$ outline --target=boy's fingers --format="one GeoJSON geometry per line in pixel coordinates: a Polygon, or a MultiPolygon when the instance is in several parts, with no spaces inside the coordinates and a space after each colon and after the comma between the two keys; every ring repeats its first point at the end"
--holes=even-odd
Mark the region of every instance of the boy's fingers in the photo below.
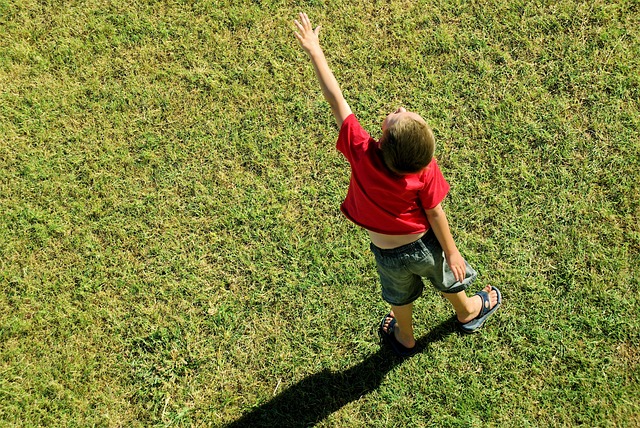
{"type": "Polygon", "coordinates": [[[464,279],[463,275],[461,273],[461,268],[457,266],[453,266],[451,269],[455,279],[460,282],[464,279]]]}
{"type": "Polygon", "coordinates": [[[303,32],[310,31],[310,27],[309,23],[304,22],[299,22],[298,20],[294,20],[294,23],[301,32],[303,32]]]}
{"type": "Polygon", "coordinates": [[[299,13],[299,21],[294,19],[294,23],[301,33],[304,34],[305,32],[312,31],[316,35],[320,33],[321,26],[317,26],[314,30],[312,27],[310,20],[306,14],[307,13],[299,13]]]}
{"type": "Polygon", "coordinates": [[[308,29],[311,29],[311,24],[310,19],[309,19],[307,14],[305,13],[303,13],[303,21],[305,25],[308,29]]]}

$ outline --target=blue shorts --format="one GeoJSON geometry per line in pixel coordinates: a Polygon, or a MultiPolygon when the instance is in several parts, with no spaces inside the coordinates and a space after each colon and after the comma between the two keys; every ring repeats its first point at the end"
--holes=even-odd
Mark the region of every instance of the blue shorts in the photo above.
{"type": "Polygon", "coordinates": [[[375,256],[379,275],[382,285],[382,296],[385,301],[394,306],[402,306],[411,303],[422,295],[424,287],[422,278],[427,278],[436,289],[444,293],[456,293],[467,289],[477,276],[477,272],[465,261],[466,267],[465,279],[461,282],[456,280],[446,261],[443,251],[433,231],[429,230],[424,236],[415,242],[392,249],[380,249],[371,243],[371,249],[375,256]]]}

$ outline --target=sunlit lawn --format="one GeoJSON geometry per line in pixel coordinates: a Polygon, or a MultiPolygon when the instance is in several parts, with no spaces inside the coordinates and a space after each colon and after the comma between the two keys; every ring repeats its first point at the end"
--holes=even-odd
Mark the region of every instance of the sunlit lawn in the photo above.
{"type": "Polygon", "coordinates": [[[271,426],[514,426],[640,426],[639,320],[640,181],[640,6],[638,2],[410,1],[259,2],[255,1],[0,1],[0,425],[7,426],[271,426]],[[366,235],[338,212],[349,180],[348,164],[334,148],[337,131],[308,61],[294,39],[292,20],[302,8],[323,28],[320,39],[349,103],[363,124],[376,137],[384,115],[400,105],[420,113],[435,129],[439,164],[453,189],[444,204],[459,248],[481,275],[476,287],[495,283],[504,292],[504,305],[477,336],[459,336],[446,303],[432,291],[416,303],[416,332],[425,351],[406,361],[398,361],[378,345],[375,326],[386,311],[366,235]]]}

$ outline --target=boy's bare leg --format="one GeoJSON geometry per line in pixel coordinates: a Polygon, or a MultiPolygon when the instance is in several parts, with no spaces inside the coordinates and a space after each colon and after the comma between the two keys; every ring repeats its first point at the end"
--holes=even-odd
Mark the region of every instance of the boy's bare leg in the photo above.
{"type": "Polygon", "coordinates": [[[412,317],[413,303],[401,306],[391,306],[392,310],[391,317],[388,317],[385,323],[385,330],[387,329],[389,324],[394,317],[396,320],[396,324],[394,328],[394,334],[397,340],[404,346],[408,348],[413,348],[416,344],[413,331],[412,317]]]}
{"type": "MultiPolygon", "coordinates": [[[[475,295],[469,298],[464,290],[458,293],[442,293],[445,298],[452,304],[457,315],[458,320],[463,323],[466,323],[472,320],[478,316],[482,308],[482,297],[475,295]]],[[[483,289],[489,293],[490,308],[494,307],[498,301],[497,294],[489,285],[483,289]]]]}

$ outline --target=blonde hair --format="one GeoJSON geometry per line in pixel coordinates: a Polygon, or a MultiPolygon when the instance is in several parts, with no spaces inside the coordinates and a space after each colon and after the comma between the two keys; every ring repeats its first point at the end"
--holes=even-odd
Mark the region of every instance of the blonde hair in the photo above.
{"type": "Polygon", "coordinates": [[[435,139],[431,129],[426,123],[412,118],[408,117],[400,120],[385,130],[380,140],[380,147],[383,159],[388,168],[396,173],[405,174],[419,172],[431,162],[435,151],[435,139]]]}

